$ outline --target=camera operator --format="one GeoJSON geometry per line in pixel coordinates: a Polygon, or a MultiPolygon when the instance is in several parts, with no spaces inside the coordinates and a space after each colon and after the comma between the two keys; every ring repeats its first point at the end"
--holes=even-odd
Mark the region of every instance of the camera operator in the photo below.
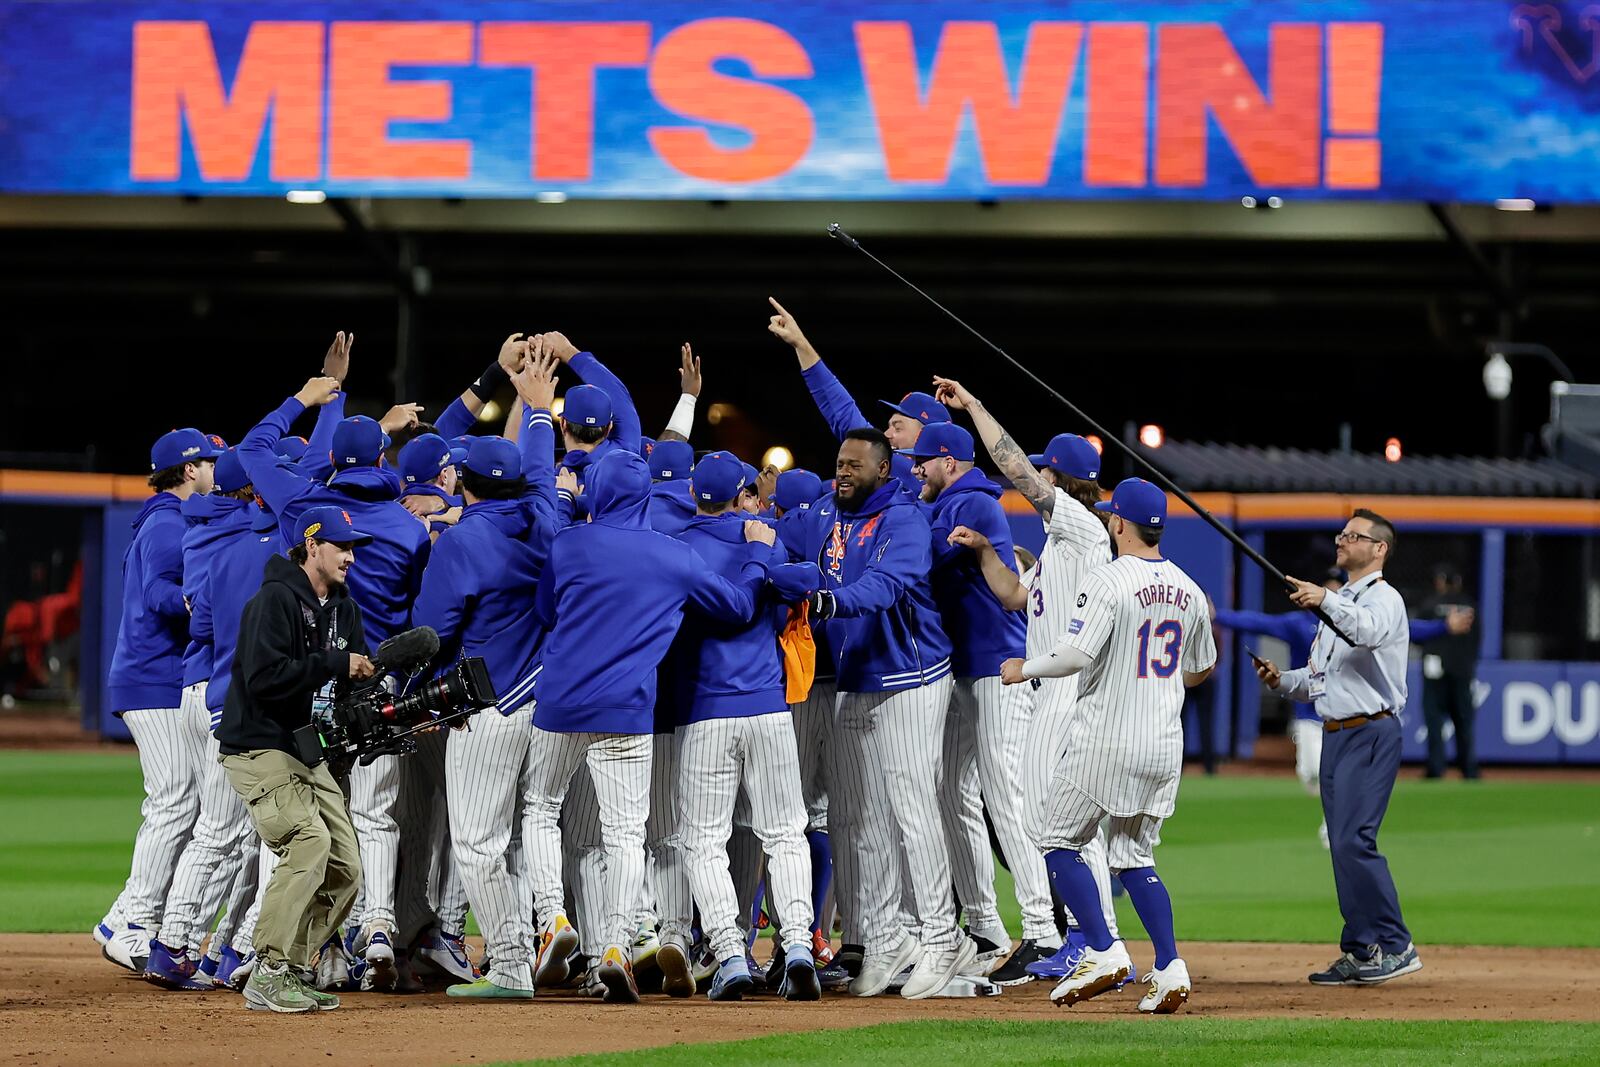
{"type": "Polygon", "coordinates": [[[312,726],[313,706],[333,701],[334,686],[372,678],[377,670],[367,656],[361,611],[345,589],[355,547],[372,539],[354,529],[346,512],[337,506],[308,507],[298,519],[288,558],[273,556],[267,561],[262,586],[244,607],[229,689],[217,735],[227,778],[246,804],[259,835],[280,861],[263,893],[254,942],[259,961],[244,990],[248,1008],[288,1013],[335,1009],[338,998],[312,989],[300,976],[310,971],[313,955],[346,917],[358,890],[361,869],[358,848],[344,793],[320,755],[307,762],[295,731],[312,726]]]}

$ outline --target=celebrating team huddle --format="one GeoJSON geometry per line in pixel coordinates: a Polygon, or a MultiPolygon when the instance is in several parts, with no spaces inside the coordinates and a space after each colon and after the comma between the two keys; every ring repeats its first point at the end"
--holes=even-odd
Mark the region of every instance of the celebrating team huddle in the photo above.
{"type": "Polygon", "coordinates": [[[726,451],[696,456],[690,442],[702,373],[687,344],[681,353],[682,397],[658,439],[646,438],[628,387],[598,359],[555,332],[508,338],[495,361],[430,425],[407,403],[377,420],[343,413],[353,336],[338,335],[317,375],[232,446],[193,429],[168,432],[151,449],[152,488],[124,564],[123,614],[109,681],[111,698],[138,745],[147,794],[127,885],[93,933],[108,959],[174,991],[241,990],[249,1008],[289,1013],[336,1009],[339,991],[418,992],[436,975],[454,998],[519,1001],[563,989],[622,1003],[648,996],[817,1000],[826,989],[919,999],[1055,980],[1051,1000],[1068,1006],[1138,979],[1111,908],[1111,876],[1119,876],[1155,947],[1140,1011],[1174,1012],[1192,992],[1153,852],[1179,791],[1184,690],[1205,680],[1216,659],[1204,593],[1160,551],[1168,497],[1151,483],[1129,478],[1103,501],[1097,449],[1071,433],[1028,455],[963,383],[943,377],[896,403],[879,431],[776,300],[768,330],[795,350],[803,382],[839,443],[832,487],[807,471],[758,470],[726,451]],[[975,439],[951,415],[967,415],[1001,475],[1041,514],[1047,534],[1039,560],[1020,570],[998,484],[976,467],[975,439]],[[382,746],[340,748],[353,692],[367,693],[378,729],[406,735],[382,746]],[[990,827],[1022,910],[1022,939],[1014,944],[999,915],[990,827]],[[509,381],[517,395],[502,436],[469,436],[487,401],[509,381]],[[483,679],[479,709],[444,677],[483,679]],[[751,950],[764,925],[774,926],[770,961],[759,965],[751,950]],[[469,911],[485,941],[477,960],[464,939],[469,911]],[[425,649],[420,670],[401,665],[400,647],[425,649]],[[294,437],[294,423],[315,408],[309,440],[294,437]]]}

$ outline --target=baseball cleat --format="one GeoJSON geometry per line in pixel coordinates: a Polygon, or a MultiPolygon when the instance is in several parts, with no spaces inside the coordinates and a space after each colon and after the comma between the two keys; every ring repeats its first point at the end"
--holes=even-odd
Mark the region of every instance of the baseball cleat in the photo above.
{"type": "MultiPolygon", "coordinates": [[[[760,973],[760,985],[767,990],[779,990],[784,978],[787,963],[785,951],[780,942],[774,941],[772,945],[772,952],[767,965],[760,973]]],[[[756,976],[758,970],[752,965],[752,977],[756,976]]],[[[752,957],[747,957],[747,962],[753,965],[754,961],[752,957]]]]}
{"type": "Polygon", "coordinates": [[[222,964],[219,968],[219,980],[229,988],[241,992],[257,965],[258,958],[253,951],[248,952],[244,957],[240,958],[235,955],[235,962],[229,967],[228,954],[233,950],[225,948],[222,964]]]}
{"type": "Polygon", "coordinates": [[[194,989],[194,978],[200,962],[185,950],[174,951],[154,938],[150,943],[148,959],[143,973],[148,980],[167,989],[183,990],[194,989]]]}
{"type": "Polygon", "coordinates": [[[783,975],[778,988],[779,995],[789,1001],[814,1001],[820,999],[821,987],[811,946],[799,945],[788,949],[784,957],[783,975]]]}
{"type": "Polygon", "coordinates": [[[655,962],[662,975],[662,991],[670,997],[679,998],[693,997],[698,987],[686,951],[680,942],[669,939],[661,944],[655,956],[655,962]]]}
{"type": "Polygon", "coordinates": [[[394,990],[398,979],[395,953],[388,931],[381,928],[375,928],[366,936],[364,954],[367,970],[362,979],[362,990],[389,992],[394,990]]]}
{"type": "Polygon", "coordinates": [[[760,966],[748,949],[745,956],[746,966],[752,982],[758,991],[771,988],[768,978],[768,972],[760,966]]]}
{"type": "Polygon", "coordinates": [[[627,949],[614,945],[607,948],[597,969],[597,977],[604,987],[603,1001],[610,1003],[638,1003],[639,997],[627,949]]]}
{"type": "Polygon", "coordinates": [[[1119,940],[1106,950],[1087,949],[1074,971],[1061,980],[1051,993],[1051,1001],[1059,1006],[1068,1007],[1121,986],[1133,970],[1125,945],[1119,940]]]}
{"type": "Polygon", "coordinates": [[[1181,959],[1174,959],[1164,968],[1151,970],[1144,979],[1150,987],[1137,1007],[1142,1012],[1157,1014],[1169,1014],[1174,1012],[1186,1002],[1190,994],[1192,986],[1185,962],[1181,959]]]}
{"type": "Polygon", "coordinates": [[[322,947],[315,967],[312,988],[323,991],[351,988],[350,959],[345,952],[342,941],[336,933],[322,947]]]}
{"type": "Polygon", "coordinates": [[[708,998],[713,1001],[737,1001],[742,999],[745,994],[754,992],[755,986],[746,959],[742,956],[734,956],[725,961],[719,966],[708,991],[708,998]]]}
{"type": "Polygon", "coordinates": [[[859,975],[850,983],[849,989],[852,994],[858,996],[876,996],[886,991],[901,972],[918,961],[922,953],[921,944],[909,934],[905,934],[898,946],[888,952],[864,957],[859,975]]]}
{"type": "Polygon", "coordinates": [[[825,968],[834,962],[835,954],[830,940],[818,929],[812,933],[812,948],[814,961],[819,969],[825,968]]]}
{"type": "MultiPolygon", "coordinates": [[[[565,915],[558,912],[548,922],[541,933],[534,971],[534,983],[536,988],[550,988],[558,986],[565,981],[569,973],[568,958],[579,946],[579,936],[565,915]]],[[[630,965],[628,982],[632,982],[630,965]]]]}
{"type": "Polygon", "coordinates": [[[463,937],[450,934],[434,929],[422,939],[416,953],[416,962],[445,975],[453,977],[464,983],[472,983],[480,976],[472,961],[463,937]]]}
{"type": "Polygon", "coordinates": [[[632,966],[637,971],[654,965],[656,956],[661,946],[661,942],[655,930],[646,928],[639,933],[632,948],[632,966]]]}
{"type": "Polygon", "coordinates": [[[1024,966],[1025,971],[1037,978],[1053,979],[1058,980],[1071,973],[1076,967],[1087,947],[1087,943],[1080,931],[1072,930],[1060,948],[1051,955],[1024,966]]]}
{"type": "Polygon", "coordinates": [[[1002,929],[986,931],[980,933],[974,932],[969,929],[965,935],[975,943],[976,951],[974,964],[960,973],[986,977],[1003,964],[1012,951],[1012,943],[1007,933],[1002,929]]]}
{"type": "Polygon", "coordinates": [[[853,978],[859,976],[863,965],[865,951],[863,946],[854,944],[842,944],[840,948],[835,955],[833,962],[845,969],[853,978]]]}
{"type": "Polygon", "coordinates": [[[1037,976],[1028,972],[1025,968],[1030,964],[1049,958],[1055,950],[1050,948],[1040,948],[1034,939],[1023,939],[1007,960],[988,975],[991,981],[1000,986],[1013,986],[1025,984],[1035,980],[1037,976]]]}
{"type": "Polygon", "coordinates": [[[535,994],[533,990],[523,990],[502,986],[485,977],[470,982],[450,985],[446,990],[446,995],[453,998],[487,1000],[525,1001],[534,999],[535,994]]]}
{"type": "Polygon", "coordinates": [[[1422,963],[1414,945],[1409,943],[1401,953],[1390,953],[1380,950],[1366,963],[1359,966],[1356,977],[1361,984],[1378,984],[1422,969],[1422,963]]]}
{"type": "Polygon", "coordinates": [[[108,924],[101,922],[94,927],[91,933],[97,945],[103,947],[115,936],[116,930],[108,924]]]}
{"type": "Polygon", "coordinates": [[[850,974],[835,963],[824,967],[819,967],[817,971],[819,983],[822,989],[829,990],[846,988],[852,980],[850,974]]]}
{"type": "Polygon", "coordinates": [[[980,947],[973,938],[963,936],[955,947],[939,950],[926,950],[901,989],[901,995],[906,999],[924,999],[935,995],[945,988],[957,974],[970,974],[975,972],[980,947]]]}
{"type": "Polygon", "coordinates": [[[140,925],[130,923],[127,927],[115,933],[102,948],[102,956],[115,964],[138,974],[143,974],[150,955],[151,933],[140,925]]]}

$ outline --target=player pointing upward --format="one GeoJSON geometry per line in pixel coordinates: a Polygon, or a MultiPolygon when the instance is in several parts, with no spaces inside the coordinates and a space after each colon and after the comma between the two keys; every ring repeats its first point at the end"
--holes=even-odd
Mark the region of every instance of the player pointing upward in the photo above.
{"type": "Polygon", "coordinates": [[[1067,752],[1052,783],[1045,841],[1047,865],[1058,891],[1085,930],[1090,945],[1081,962],[1051,993],[1056,1004],[1070,1005],[1116,987],[1132,970],[1125,944],[1113,938],[1103,920],[1099,889],[1080,852],[1109,814],[1109,857],[1153,942],[1157,958],[1140,1011],[1173,1012],[1190,994],[1190,978],[1175,946],[1171,902],[1152,862],[1161,824],[1173,812],[1183,757],[1181,714],[1186,689],[1207,678],[1216,659],[1205,595],[1181,569],[1161,556],[1159,545],[1168,510],[1165,493],[1142,478],[1119,483],[1111,501],[1095,506],[1112,514],[1110,528],[1119,558],[1087,574],[1075,602],[1074,616],[1052,652],[1025,661],[1007,660],[1001,677],[1012,685],[1030,678],[1083,675],[1069,728],[1067,752]]]}

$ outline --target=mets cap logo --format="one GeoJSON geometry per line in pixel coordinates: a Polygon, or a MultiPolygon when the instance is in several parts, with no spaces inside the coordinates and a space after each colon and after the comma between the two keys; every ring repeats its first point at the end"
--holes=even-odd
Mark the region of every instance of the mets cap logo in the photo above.
{"type": "Polygon", "coordinates": [[[217,435],[213,434],[208,436],[208,438],[216,448],[225,448],[225,442],[217,435]]]}
{"type": "Polygon", "coordinates": [[[352,520],[347,510],[341,509],[341,516],[346,523],[353,525],[352,520]]]}

